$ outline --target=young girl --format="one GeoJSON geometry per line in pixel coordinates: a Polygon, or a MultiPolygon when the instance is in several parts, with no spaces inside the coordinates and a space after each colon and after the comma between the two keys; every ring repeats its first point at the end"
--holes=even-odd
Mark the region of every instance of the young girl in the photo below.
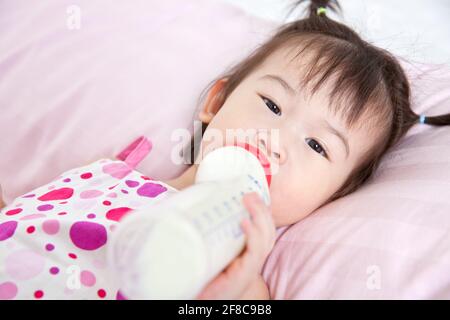
{"type": "MultiPolygon", "coordinates": [[[[252,218],[241,223],[248,240],[245,250],[199,294],[198,299],[270,299],[269,291],[260,274],[266,258],[274,244],[276,227],[287,226],[304,218],[320,207],[354,191],[366,181],[376,169],[382,156],[416,123],[450,125],[450,114],[432,117],[418,116],[411,110],[409,84],[401,66],[391,54],[366,42],[346,26],[328,18],[327,11],[339,9],[337,1],[310,1],[308,17],[285,25],[268,41],[230,71],[213,82],[198,117],[203,122],[201,149],[207,149],[210,134],[214,131],[224,132],[228,129],[257,129],[249,142],[261,148],[271,163],[279,169],[270,182],[271,206],[267,207],[255,194],[246,194],[243,200],[252,218]],[[261,133],[266,129],[278,131],[278,141],[261,133]]],[[[68,299],[123,298],[115,281],[116,277],[104,262],[109,237],[124,215],[145,207],[193,184],[198,164],[198,160],[178,178],[167,181],[154,181],[133,169],[152,147],[146,139],[139,139],[115,161],[104,159],[87,166],[66,172],[51,183],[18,198],[0,212],[0,299],[68,299]]]]}

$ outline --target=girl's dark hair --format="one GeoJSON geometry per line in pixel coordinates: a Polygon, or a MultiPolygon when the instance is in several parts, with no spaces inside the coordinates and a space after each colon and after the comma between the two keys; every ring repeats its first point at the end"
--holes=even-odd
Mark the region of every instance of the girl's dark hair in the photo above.
{"type": "MultiPolygon", "coordinates": [[[[405,73],[396,58],[386,50],[377,47],[363,40],[358,34],[348,27],[328,17],[329,10],[337,12],[341,10],[339,3],[335,1],[310,1],[306,18],[287,23],[280,27],[270,39],[255,50],[244,60],[210,83],[203,92],[202,97],[219,79],[228,78],[222,89],[214,98],[214,102],[222,106],[228,97],[238,85],[276,50],[289,45],[296,45],[300,49],[296,57],[306,53],[313,53],[310,65],[300,80],[303,87],[313,80],[312,95],[316,92],[324,82],[331,77],[335,78],[329,100],[342,103],[332,103],[336,111],[341,111],[349,129],[364,115],[368,116],[362,124],[368,129],[373,128],[381,129],[384,134],[364,156],[342,185],[323,205],[353,192],[367,180],[377,168],[383,155],[404,136],[407,131],[419,121],[419,115],[412,111],[410,99],[410,87],[405,73]]],[[[432,125],[450,125],[450,114],[426,117],[425,123],[432,125]]],[[[193,139],[190,146],[191,163],[194,163],[195,156],[193,139]]],[[[305,0],[293,2],[291,12],[305,0]]],[[[205,132],[207,124],[202,123],[201,135],[205,132]]]]}

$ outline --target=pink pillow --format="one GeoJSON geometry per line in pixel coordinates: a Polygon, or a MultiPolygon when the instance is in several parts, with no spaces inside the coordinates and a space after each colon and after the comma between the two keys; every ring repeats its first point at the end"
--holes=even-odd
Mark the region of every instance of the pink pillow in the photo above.
{"type": "MultiPolygon", "coordinates": [[[[289,227],[280,228],[278,232],[279,237],[274,249],[266,262],[263,275],[269,286],[271,295],[275,299],[450,299],[450,293],[450,145],[450,127],[434,127],[426,125],[415,125],[394,149],[385,156],[373,179],[351,195],[337,200],[321,208],[305,219],[289,227]]],[[[415,63],[411,65],[404,64],[412,81],[413,105],[414,112],[428,115],[437,115],[450,112],[450,66],[415,63]]]]}
{"type": "Polygon", "coordinates": [[[170,140],[174,129],[183,128],[193,130],[193,122],[200,93],[212,80],[234,62],[240,60],[262,41],[275,25],[248,15],[233,6],[210,0],[116,1],[111,5],[108,1],[90,0],[69,1],[53,0],[41,0],[38,5],[31,5],[26,1],[6,0],[1,2],[0,23],[0,179],[6,202],[38,186],[46,183],[68,169],[80,166],[104,157],[112,157],[138,137],[144,135],[152,140],[154,149],[137,169],[156,179],[172,179],[188,167],[170,162],[172,149],[180,144],[180,138],[170,140]],[[75,29],[79,20],[81,28],[75,29]]]}

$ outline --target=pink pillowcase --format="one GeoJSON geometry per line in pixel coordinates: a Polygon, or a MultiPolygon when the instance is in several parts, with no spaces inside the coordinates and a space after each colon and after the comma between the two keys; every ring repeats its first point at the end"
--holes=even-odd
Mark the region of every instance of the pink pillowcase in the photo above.
{"type": "MultiPolygon", "coordinates": [[[[106,157],[112,157],[139,136],[145,135],[153,141],[153,150],[137,169],[156,179],[169,179],[180,174],[187,167],[169,162],[172,148],[180,142],[170,140],[174,129],[187,127],[191,130],[199,95],[209,82],[225,69],[245,56],[274,30],[275,24],[249,15],[227,4],[211,0],[122,1],[106,6],[104,1],[86,0],[76,1],[81,13],[81,30],[69,30],[66,25],[67,9],[73,1],[41,0],[38,8],[21,1],[4,0],[0,14],[0,152],[0,179],[7,201],[47,182],[66,170],[106,157]]],[[[437,128],[422,125],[414,127],[395,149],[386,156],[374,179],[355,193],[327,205],[299,223],[280,229],[277,243],[265,266],[263,275],[274,299],[335,298],[450,298],[450,251],[448,227],[450,223],[450,175],[450,134],[448,127],[437,128]]],[[[414,111],[430,115],[450,112],[450,69],[442,66],[406,65],[413,82],[414,111]]]]}
{"type": "Polygon", "coordinates": [[[1,4],[0,21],[0,155],[0,180],[6,202],[38,186],[46,183],[68,169],[86,164],[104,157],[113,157],[139,136],[144,135],[152,140],[154,148],[137,169],[153,178],[163,180],[177,176],[188,167],[170,162],[172,150],[180,144],[180,137],[171,138],[174,129],[183,128],[192,130],[201,91],[232,62],[239,61],[263,40],[274,25],[260,19],[249,16],[232,6],[209,0],[175,0],[155,1],[141,0],[110,2],[97,0],[78,0],[74,9],[72,1],[41,0],[35,7],[26,1],[6,0],[1,4]],[[81,14],[80,29],[71,29],[66,25],[72,26],[77,12],[81,14]]]}
{"type": "MultiPolygon", "coordinates": [[[[373,179],[356,192],[324,206],[305,219],[289,227],[280,228],[278,241],[266,262],[263,275],[269,285],[271,296],[275,299],[450,299],[450,293],[450,145],[450,127],[434,127],[426,125],[415,125],[394,149],[385,156],[373,179]]],[[[414,112],[428,115],[437,115],[450,112],[450,67],[441,65],[424,65],[416,63],[405,66],[412,82],[413,106],[414,112]]]]}

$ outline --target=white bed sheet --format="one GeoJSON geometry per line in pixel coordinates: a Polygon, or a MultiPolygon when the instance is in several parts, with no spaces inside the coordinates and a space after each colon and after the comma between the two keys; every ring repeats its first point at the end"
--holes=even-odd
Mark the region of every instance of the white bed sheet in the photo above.
{"type": "MultiPolygon", "coordinates": [[[[445,63],[450,64],[450,19],[448,19],[450,12],[450,0],[436,0],[432,1],[422,0],[409,1],[405,0],[341,0],[339,2],[343,8],[344,22],[362,34],[364,38],[403,57],[422,62],[435,63],[445,63]]],[[[214,0],[228,2],[238,6],[255,15],[280,22],[293,20],[298,11],[293,14],[289,20],[284,19],[293,0],[214,0]]]]}

